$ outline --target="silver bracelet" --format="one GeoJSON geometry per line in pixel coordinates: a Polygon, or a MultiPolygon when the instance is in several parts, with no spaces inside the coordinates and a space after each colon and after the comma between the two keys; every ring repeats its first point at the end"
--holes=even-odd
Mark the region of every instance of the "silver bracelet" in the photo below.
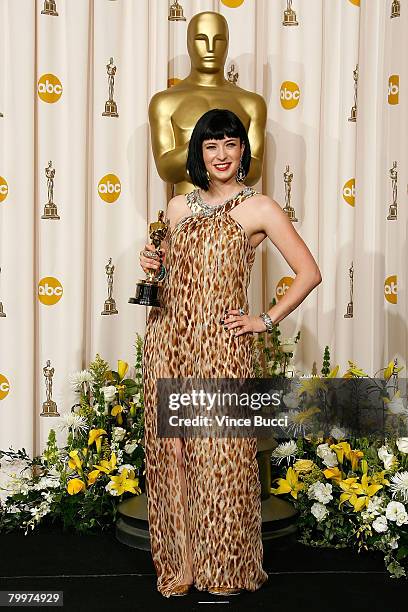
{"type": "Polygon", "coordinates": [[[259,315],[262,319],[264,322],[266,326],[266,332],[270,333],[272,332],[274,327],[274,323],[273,322],[268,314],[263,312],[259,315]]]}

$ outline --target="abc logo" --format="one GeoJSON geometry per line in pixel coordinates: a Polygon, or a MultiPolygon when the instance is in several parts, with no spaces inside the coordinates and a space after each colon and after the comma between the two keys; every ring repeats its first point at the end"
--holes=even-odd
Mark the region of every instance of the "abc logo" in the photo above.
{"type": "Polygon", "coordinates": [[[38,82],[38,95],[40,99],[47,103],[53,103],[57,102],[60,98],[63,90],[62,85],[59,79],[54,75],[49,73],[41,76],[38,82]]]}
{"type": "Polygon", "coordinates": [[[4,178],[0,176],[0,202],[4,201],[6,198],[8,194],[8,186],[7,182],[4,178]]]}
{"type": "Polygon", "coordinates": [[[390,105],[394,105],[399,103],[399,75],[390,75],[388,85],[388,102],[390,105]]]}
{"type": "Polygon", "coordinates": [[[222,0],[222,3],[226,6],[230,8],[236,8],[240,6],[243,2],[245,0],[222,0]]]}
{"type": "Polygon", "coordinates": [[[346,202],[350,205],[354,207],[355,205],[355,180],[356,179],[352,178],[345,183],[343,187],[343,197],[346,202]]]}
{"type": "Polygon", "coordinates": [[[291,285],[294,279],[291,277],[282,277],[278,282],[276,286],[276,296],[278,301],[283,297],[291,285]]]}
{"type": "Polygon", "coordinates": [[[45,305],[53,305],[57,303],[61,298],[63,293],[63,289],[61,284],[56,278],[52,277],[44,277],[39,281],[38,288],[38,297],[41,303],[45,305]]]}
{"type": "Polygon", "coordinates": [[[385,279],[384,286],[384,297],[388,302],[393,304],[397,304],[397,275],[391,275],[385,279]]]}
{"type": "Polygon", "coordinates": [[[181,82],[181,79],[180,79],[176,77],[172,77],[174,78],[169,78],[167,84],[168,88],[172,87],[172,86],[176,85],[181,82]]]}
{"type": "Polygon", "coordinates": [[[300,96],[300,91],[299,87],[296,83],[289,81],[284,81],[281,86],[280,91],[280,99],[282,107],[286,109],[293,109],[298,105],[300,96]]]}
{"type": "Polygon", "coordinates": [[[0,400],[4,399],[8,394],[10,389],[10,385],[9,382],[5,376],[0,373],[0,400]]]}
{"type": "Polygon", "coordinates": [[[360,0],[350,0],[350,2],[356,6],[358,6],[359,8],[360,4],[360,0]]]}
{"type": "Polygon", "coordinates": [[[116,175],[112,174],[107,174],[99,181],[98,188],[98,193],[102,200],[106,202],[111,203],[115,202],[119,198],[121,191],[121,184],[119,179],[116,175]]]}

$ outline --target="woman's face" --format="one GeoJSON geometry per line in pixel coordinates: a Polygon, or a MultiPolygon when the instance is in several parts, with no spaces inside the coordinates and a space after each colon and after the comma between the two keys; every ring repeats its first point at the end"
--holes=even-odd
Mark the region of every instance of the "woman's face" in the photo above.
{"type": "Polygon", "coordinates": [[[230,137],[226,137],[221,140],[204,140],[202,144],[203,158],[205,166],[212,180],[216,179],[225,182],[235,177],[244,148],[244,144],[241,145],[239,138],[230,137]]]}

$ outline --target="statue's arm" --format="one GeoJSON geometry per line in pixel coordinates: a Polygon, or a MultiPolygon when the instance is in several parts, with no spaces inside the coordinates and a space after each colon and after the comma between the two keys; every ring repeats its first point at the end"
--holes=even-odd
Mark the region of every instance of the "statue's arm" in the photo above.
{"type": "Polygon", "coordinates": [[[161,178],[168,183],[178,183],[189,179],[185,169],[187,158],[188,142],[180,146],[176,146],[171,115],[171,106],[168,99],[163,99],[160,94],[156,94],[152,99],[149,105],[149,119],[153,154],[158,172],[161,178]]]}
{"type": "Polygon", "coordinates": [[[251,120],[248,131],[248,135],[251,146],[251,163],[249,173],[245,180],[246,184],[251,185],[255,184],[261,177],[262,173],[264,149],[265,147],[265,132],[267,112],[266,102],[262,96],[257,95],[255,99],[252,102],[251,120]]]}

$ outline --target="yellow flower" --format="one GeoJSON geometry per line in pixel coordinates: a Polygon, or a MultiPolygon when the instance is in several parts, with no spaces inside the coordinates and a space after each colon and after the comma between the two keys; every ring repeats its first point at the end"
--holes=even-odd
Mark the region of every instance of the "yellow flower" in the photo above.
{"type": "Polygon", "coordinates": [[[305,473],[310,472],[313,468],[315,464],[312,460],[303,459],[299,459],[294,463],[293,468],[296,472],[301,473],[305,473]]]}
{"type": "Polygon", "coordinates": [[[80,492],[86,488],[84,483],[81,479],[75,478],[68,481],[67,490],[70,495],[74,495],[80,492]]]}
{"type": "Polygon", "coordinates": [[[339,483],[340,486],[345,492],[340,495],[340,502],[339,507],[343,503],[347,501],[353,506],[355,512],[361,511],[364,507],[368,506],[369,500],[379,490],[384,487],[379,484],[370,484],[370,480],[367,474],[363,474],[360,484],[356,478],[346,479],[339,483]]]}
{"type": "Polygon", "coordinates": [[[328,468],[324,470],[323,469],[323,473],[327,479],[330,479],[337,484],[342,480],[342,473],[338,467],[337,466],[335,467],[328,468]]]}
{"type": "Polygon", "coordinates": [[[112,408],[111,413],[112,416],[117,417],[117,421],[120,426],[123,422],[123,419],[121,413],[123,412],[123,408],[122,406],[118,404],[112,408]]]}
{"type": "MultiPolygon", "coordinates": [[[[384,379],[387,380],[390,378],[394,371],[394,360],[390,361],[388,365],[384,371],[384,379]]],[[[396,368],[396,373],[400,372],[403,368],[404,367],[399,367],[401,368],[396,368]]]]}
{"type": "Polygon", "coordinates": [[[129,368],[129,366],[127,362],[120,360],[118,360],[118,370],[119,378],[120,382],[125,376],[129,368]]]}
{"type": "Polygon", "coordinates": [[[348,458],[351,462],[351,466],[353,471],[356,471],[358,466],[359,460],[363,458],[364,454],[362,451],[353,449],[352,451],[351,449],[348,458]]]}
{"type": "Polygon", "coordinates": [[[322,378],[318,377],[308,378],[304,379],[303,378],[298,390],[298,395],[301,395],[304,391],[308,395],[312,397],[317,394],[318,389],[327,390],[327,386],[322,378]]]}
{"type": "Polygon", "coordinates": [[[78,449],[76,449],[69,452],[69,456],[72,458],[68,461],[68,466],[73,469],[77,471],[82,471],[82,463],[79,457],[78,456],[78,449]]]}
{"type": "Polygon", "coordinates": [[[349,458],[351,450],[350,444],[347,442],[338,442],[340,443],[330,445],[330,448],[336,452],[337,458],[340,463],[343,463],[344,457],[349,458]]]}
{"type": "Polygon", "coordinates": [[[101,448],[101,442],[102,442],[101,438],[103,435],[107,435],[107,432],[103,429],[93,429],[89,431],[88,446],[91,446],[95,441],[96,445],[98,454],[99,453],[101,448]]]}
{"type": "MultiPolygon", "coordinates": [[[[138,486],[138,479],[128,477],[129,475],[127,468],[124,468],[121,473],[115,476],[110,476],[111,482],[112,483],[110,487],[111,489],[116,491],[118,496],[122,495],[126,491],[136,494],[142,492],[138,486]]],[[[134,477],[134,472],[130,470],[130,475],[134,477]]]]}
{"type": "Polygon", "coordinates": [[[328,378],[336,378],[337,374],[339,370],[339,365],[332,369],[328,376],[328,378]]]}
{"type": "Polygon", "coordinates": [[[94,464],[94,467],[101,472],[108,474],[113,471],[116,467],[117,463],[117,459],[116,454],[112,451],[111,457],[109,461],[105,460],[102,460],[99,465],[94,464]]]}
{"type": "Polygon", "coordinates": [[[275,495],[279,494],[290,493],[297,500],[297,495],[300,490],[304,489],[305,485],[299,482],[298,475],[292,467],[289,467],[287,471],[285,479],[281,478],[275,479],[278,483],[278,488],[271,488],[271,493],[275,494],[275,495]]]}
{"type": "Polygon", "coordinates": [[[343,378],[367,377],[368,376],[363,370],[359,369],[355,363],[349,360],[348,359],[349,368],[343,376],[343,378]]]}
{"type": "Polygon", "coordinates": [[[373,483],[390,485],[389,479],[388,481],[385,477],[385,475],[386,471],[384,469],[383,471],[374,473],[371,478],[371,480],[373,483]]]}
{"type": "Polygon", "coordinates": [[[116,387],[118,391],[118,395],[119,399],[123,400],[124,399],[124,395],[126,387],[127,386],[123,385],[119,384],[120,385],[116,385],[116,387]]]}

